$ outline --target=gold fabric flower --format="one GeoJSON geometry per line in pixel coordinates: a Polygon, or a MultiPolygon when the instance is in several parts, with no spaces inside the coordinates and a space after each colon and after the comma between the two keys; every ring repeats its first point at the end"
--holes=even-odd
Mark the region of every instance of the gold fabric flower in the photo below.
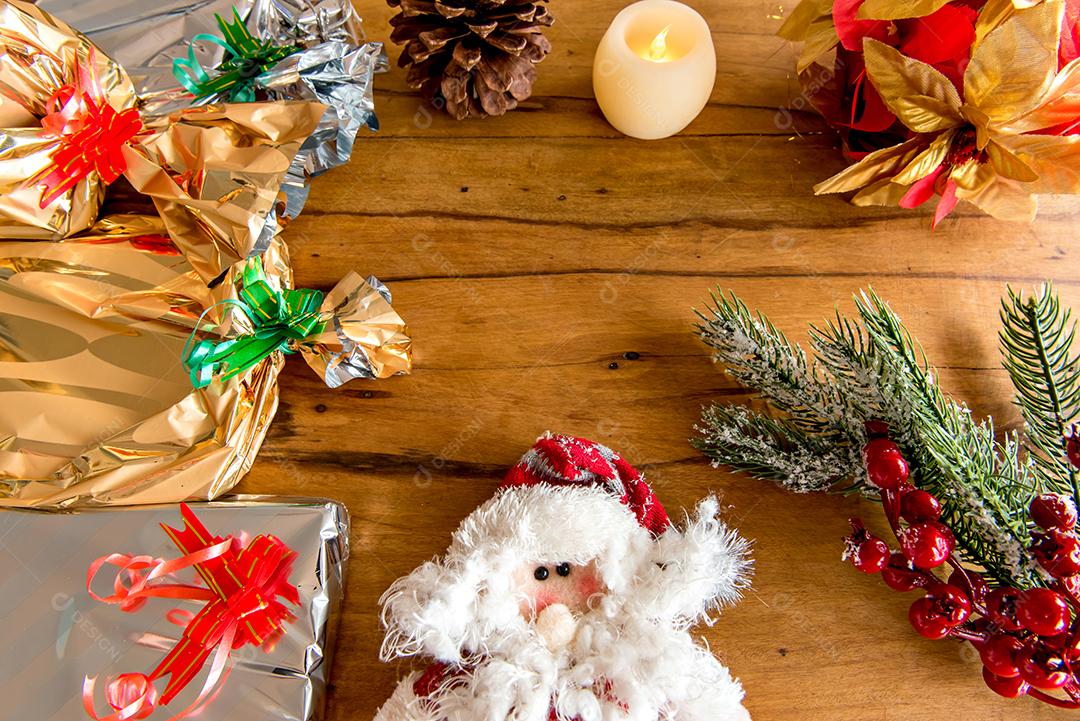
{"type": "MultiPolygon", "coordinates": [[[[937,194],[940,198],[934,220],[935,225],[963,199],[999,219],[1033,221],[1037,210],[1036,193],[1080,193],[1080,136],[1058,134],[1060,127],[1080,119],[1080,59],[1058,70],[1058,47],[1065,7],[1062,0],[1047,0],[1027,9],[1011,11],[1010,17],[982,36],[963,75],[963,96],[949,79],[931,66],[905,56],[890,46],[867,37],[863,48],[868,76],[889,108],[915,136],[904,142],[875,152],[815,187],[816,194],[859,191],[852,200],[856,205],[895,205],[914,208],[937,194]]],[[[997,22],[997,18],[986,16],[985,22],[997,22]]]]}

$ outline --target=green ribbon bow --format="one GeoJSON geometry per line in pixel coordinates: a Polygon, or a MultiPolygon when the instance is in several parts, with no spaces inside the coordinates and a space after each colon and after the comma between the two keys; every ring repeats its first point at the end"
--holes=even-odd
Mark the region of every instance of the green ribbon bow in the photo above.
{"type": "Polygon", "coordinates": [[[230,23],[215,15],[223,38],[208,34],[198,34],[193,37],[187,58],[176,58],[173,62],[173,73],[182,86],[194,95],[197,103],[223,94],[230,102],[250,102],[255,100],[254,81],[256,77],[299,49],[293,45],[277,47],[268,41],[258,41],[252,36],[235,8],[233,8],[234,21],[230,23]],[[211,77],[196,59],[193,44],[198,41],[211,42],[224,48],[226,52],[225,58],[216,68],[216,75],[211,77]]]}
{"type": "Polygon", "coordinates": [[[183,351],[183,359],[193,385],[197,389],[206,387],[215,379],[226,380],[254,366],[274,352],[293,353],[295,343],[323,330],[324,322],[319,311],[325,294],[315,289],[295,289],[275,290],[268,281],[260,258],[256,257],[249,261],[243,272],[243,285],[236,300],[230,299],[216,304],[202,313],[183,351]],[[253,330],[230,339],[217,341],[206,339],[196,342],[194,338],[205,315],[213,308],[229,305],[248,319],[253,330]]]}

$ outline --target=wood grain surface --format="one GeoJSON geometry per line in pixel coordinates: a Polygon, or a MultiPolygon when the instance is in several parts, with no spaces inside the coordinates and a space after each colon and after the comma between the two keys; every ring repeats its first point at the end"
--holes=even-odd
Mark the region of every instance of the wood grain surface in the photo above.
{"type": "MultiPolygon", "coordinates": [[[[877,516],[875,506],[850,498],[791,495],[760,482],[710,468],[686,442],[703,403],[747,397],[720,372],[689,327],[713,286],[733,289],[800,340],[807,324],[851,307],[851,293],[871,283],[901,313],[939,366],[944,386],[1009,426],[1018,420],[996,352],[997,304],[1007,282],[1028,286],[1053,277],[1067,302],[1080,307],[1079,271],[1072,266],[1077,200],[1046,199],[1033,227],[996,222],[965,207],[931,234],[927,212],[853,208],[837,197],[814,197],[810,186],[842,167],[835,136],[800,108],[792,48],[773,34],[790,6],[764,0],[693,0],[713,29],[719,72],[711,101],[699,119],[675,139],[647,142],[625,139],[604,122],[591,96],[592,51],[623,0],[553,0],[552,55],[542,64],[533,99],[507,117],[458,123],[428,111],[406,86],[397,67],[375,83],[381,132],[360,137],[351,165],[318,179],[304,215],[288,229],[298,284],[326,289],[351,268],[387,281],[416,342],[413,375],[329,391],[299,362],[290,363],[281,383],[281,410],[254,469],[238,491],[318,495],[343,500],[351,510],[353,553],[327,716],[334,721],[370,719],[409,664],[380,664],[377,597],[393,580],[444,549],[459,520],[490,496],[501,475],[544,429],[584,435],[614,447],[645,471],[670,510],[688,507],[711,490],[721,495],[731,521],[756,542],[754,591],[701,635],[742,680],[755,721],[983,721],[1066,717],[1034,702],[1000,700],[982,685],[977,658],[958,643],[922,641],[907,625],[908,596],[895,593],[838,560],[848,515],[877,516]]],[[[357,3],[371,39],[388,40],[390,9],[378,0],[357,3]]]]}

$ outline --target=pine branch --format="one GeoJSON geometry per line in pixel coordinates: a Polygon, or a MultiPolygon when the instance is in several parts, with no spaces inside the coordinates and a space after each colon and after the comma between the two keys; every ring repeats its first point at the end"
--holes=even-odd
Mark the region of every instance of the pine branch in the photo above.
{"type": "Polygon", "coordinates": [[[856,298],[856,305],[867,332],[883,360],[888,381],[898,396],[909,400],[912,410],[908,425],[893,426],[908,457],[915,460],[919,475],[917,485],[937,495],[945,507],[943,518],[950,526],[966,558],[987,568],[1000,581],[1032,585],[1040,575],[1025,551],[1027,544],[1027,507],[1035,490],[1028,465],[1019,458],[1017,442],[1007,438],[1005,444],[997,444],[992,419],[976,423],[966,405],[954,401],[942,391],[919,343],[914,339],[888,305],[871,290],[856,298]]]}
{"type": "Polygon", "coordinates": [[[832,427],[833,409],[843,403],[834,388],[822,382],[814,366],[809,362],[802,348],[794,344],[763,315],[751,313],[745,304],[732,293],[727,297],[722,292],[711,294],[712,305],[707,316],[697,311],[701,322],[696,326],[703,341],[714,349],[714,358],[725,365],[726,372],[742,385],[759,391],[768,402],[789,417],[793,425],[809,433],[822,433],[832,436],[843,430],[832,427]]]}
{"type": "Polygon", "coordinates": [[[1034,494],[1034,483],[1029,466],[1020,455],[1020,444],[1015,434],[1007,434],[1003,443],[994,442],[992,425],[985,423],[972,428],[958,428],[954,425],[928,426],[922,429],[925,453],[917,454],[921,477],[917,485],[938,497],[943,507],[942,521],[951,528],[966,559],[987,569],[997,580],[1025,587],[1039,584],[1043,575],[1036,563],[1027,553],[1027,508],[1034,494]]]}
{"type": "Polygon", "coordinates": [[[867,484],[860,454],[866,439],[863,424],[868,419],[883,419],[915,468],[913,482],[938,496],[943,505],[943,519],[954,530],[960,550],[968,560],[987,569],[998,581],[1028,586],[1040,583],[1040,573],[1027,553],[1026,509],[1035,487],[1029,464],[1022,456],[1015,436],[997,443],[992,421],[976,422],[966,406],[949,398],[937,385],[935,375],[919,345],[888,306],[870,290],[856,298],[858,321],[837,315],[833,321],[809,329],[816,360],[812,360],[761,314],[752,313],[735,295],[714,294],[708,316],[699,312],[701,337],[738,382],[761,393],[772,411],[762,415],[738,406],[716,406],[706,409],[694,443],[717,464],[727,465],[800,492],[835,487],[848,480],[868,495],[876,492],[867,484]]]}
{"type": "Polygon", "coordinates": [[[892,387],[883,380],[887,371],[880,354],[858,323],[837,314],[834,319],[821,326],[810,325],[811,343],[818,361],[840,393],[852,415],[849,435],[861,445],[866,442],[862,426],[866,419],[878,419],[887,422],[891,427],[904,428],[908,426],[910,413],[904,398],[892,391],[892,387]]]}
{"type": "Polygon", "coordinates": [[[1071,495],[1080,505],[1080,479],[1076,468],[1066,460],[1066,436],[1069,423],[1080,413],[1080,358],[1070,352],[1077,331],[1068,308],[1063,311],[1050,283],[1045,283],[1031,296],[1027,297],[1008,288],[1008,298],[1002,300],[1001,319],[1003,327],[999,335],[1003,363],[1016,389],[1015,403],[1020,407],[1025,423],[1026,448],[1034,461],[1033,470],[1044,489],[1071,495]]]}
{"type": "MultiPolygon", "coordinates": [[[[855,300],[857,309],[872,343],[883,359],[892,376],[902,386],[895,389],[896,395],[908,398],[915,403],[913,409],[928,420],[943,424],[947,422],[949,413],[960,409],[949,402],[936,383],[934,373],[921,346],[887,304],[871,289],[861,293],[855,300]]],[[[962,413],[967,413],[964,406],[962,413]]]]}
{"type": "Polygon", "coordinates": [[[860,468],[858,451],[826,442],[818,436],[805,433],[786,420],[771,418],[740,405],[713,405],[703,412],[703,425],[696,428],[701,436],[692,440],[692,444],[712,459],[714,466],[724,465],[762,479],[773,481],[790,490],[801,493],[825,490],[850,477],[860,468]]]}

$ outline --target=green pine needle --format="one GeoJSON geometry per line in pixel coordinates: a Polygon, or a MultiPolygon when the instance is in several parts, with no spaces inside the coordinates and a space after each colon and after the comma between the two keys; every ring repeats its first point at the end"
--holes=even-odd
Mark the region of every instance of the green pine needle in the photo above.
{"type": "Polygon", "coordinates": [[[818,436],[805,433],[788,420],[768,417],[740,405],[714,405],[704,410],[700,437],[692,440],[693,444],[711,458],[716,466],[723,465],[759,478],[783,483],[793,490],[804,492],[827,490],[852,476],[852,462],[858,462],[857,453],[853,459],[849,450],[825,442],[818,436]]]}
{"type": "Polygon", "coordinates": [[[1034,471],[1045,489],[1069,495],[1080,505],[1080,481],[1076,468],[1066,459],[1066,439],[1070,422],[1080,413],[1080,359],[1071,352],[1077,326],[1068,309],[1062,309],[1050,283],[1044,283],[1033,295],[1025,296],[1008,287],[1008,297],[1002,300],[1000,343],[1004,366],[1016,389],[1015,401],[1021,410],[1025,424],[1025,445],[1034,461],[1034,471]]]}

